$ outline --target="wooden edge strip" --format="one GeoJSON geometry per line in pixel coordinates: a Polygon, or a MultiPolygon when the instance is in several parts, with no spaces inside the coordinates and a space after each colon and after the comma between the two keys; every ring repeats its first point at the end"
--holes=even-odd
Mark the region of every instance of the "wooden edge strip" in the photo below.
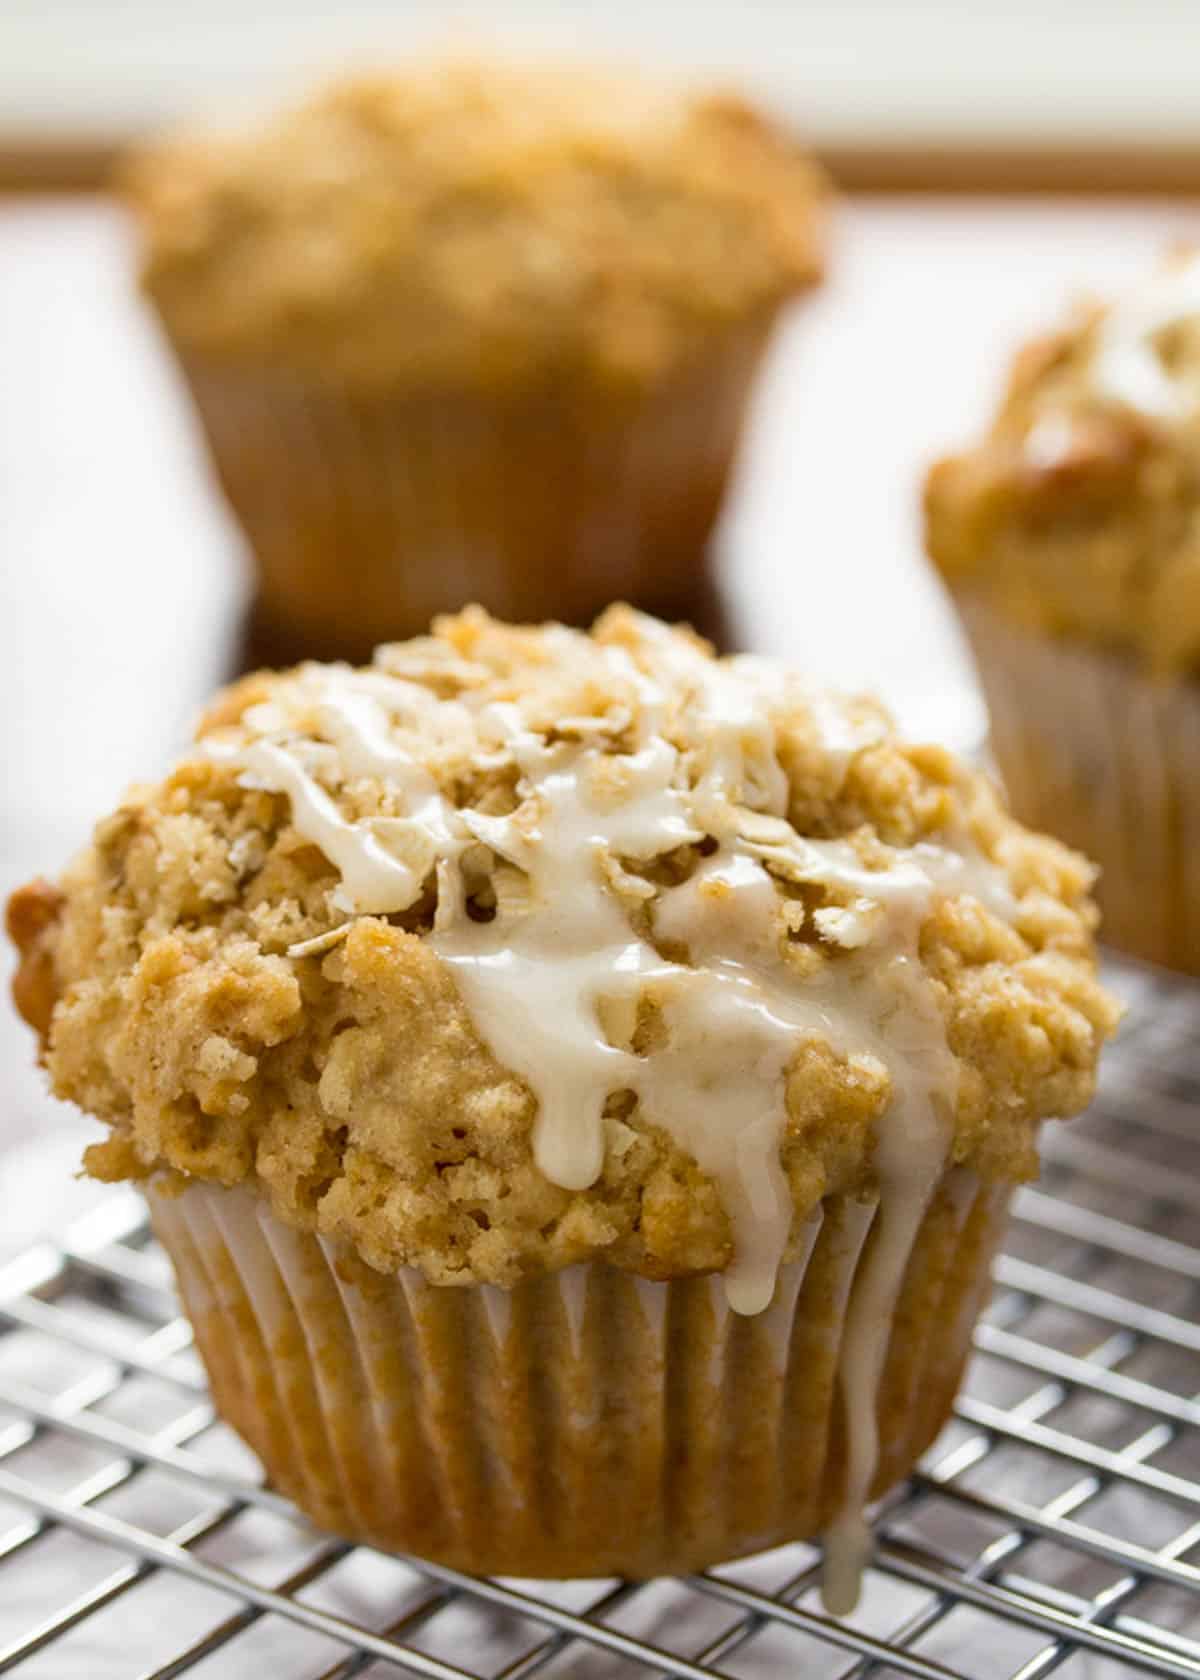
{"type": "MultiPolygon", "coordinates": [[[[974,141],[953,147],[909,143],[817,146],[813,148],[843,190],[866,193],[1007,194],[1084,194],[1178,196],[1200,194],[1200,138],[1194,145],[1064,146],[989,144],[974,141]]],[[[8,139],[0,134],[0,191],[73,191],[98,189],[107,183],[121,148],[117,142],[94,140],[65,141],[8,139]]]]}
{"type": "Polygon", "coordinates": [[[882,193],[995,194],[1083,194],[1159,196],[1200,194],[1200,139],[1192,146],[1133,145],[1019,146],[970,142],[960,146],[878,145],[830,146],[816,149],[836,182],[847,191],[882,193]]]}
{"type": "Polygon", "coordinates": [[[0,192],[44,192],[93,190],[106,185],[121,147],[114,143],[87,141],[13,140],[0,136],[0,192]]]}

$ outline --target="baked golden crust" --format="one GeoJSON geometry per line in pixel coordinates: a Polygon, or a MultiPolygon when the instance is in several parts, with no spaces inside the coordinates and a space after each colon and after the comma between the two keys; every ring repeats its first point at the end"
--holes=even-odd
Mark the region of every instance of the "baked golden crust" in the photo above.
{"type": "MultiPolygon", "coordinates": [[[[41,1033],[54,1090],[110,1124],[111,1138],[88,1151],[87,1168],[102,1178],[172,1172],[229,1184],[252,1181],[287,1222],[351,1241],[375,1268],[417,1265],[432,1281],[506,1283],[597,1255],[648,1277],[669,1278],[726,1267],[732,1254],[730,1222],[716,1185],[625,1090],[608,1097],[603,1171],[587,1190],[561,1189],[536,1167],[531,1143],[537,1105],[529,1086],[488,1049],[431,937],[437,894],[432,869],[407,910],[347,917],[334,865],[296,830],[287,798],[252,786],[240,765],[200,746],[160,784],[137,790],[103,823],[52,899],[39,884],[16,895],[10,915],[24,942],[18,1000],[41,1033]],[[57,999],[49,1025],[40,1003],[48,975],[57,999]]],[[[786,780],[786,823],[798,836],[847,841],[863,866],[952,835],[1003,880],[1012,908],[1003,916],[968,890],[938,900],[920,930],[919,955],[959,1067],[951,1158],[991,1178],[1016,1180],[1034,1173],[1037,1122],[1078,1110],[1091,1095],[1097,1054],[1117,1015],[1094,975],[1090,866],[1054,841],[1027,833],[1007,816],[990,784],[937,748],[906,746],[872,703],[819,698],[778,672],[767,686],[776,760],[786,780]]],[[[587,637],[559,629],[512,631],[474,610],[436,624],[434,636],[383,651],[382,669],[432,696],[431,724],[407,743],[456,809],[500,819],[516,807],[517,766],[475,723],[482,702],[520,703],[527,726],[549,738],[600,738],[611,743],[593,789],[620,802],[647,672],[666,694],[665,739],[687,739],[689,691],[671,661],[697,645],[616,608],[587,637]]],[[[876,1128],[893,1092],[882,1060],[806,1033],[787,1067],[781,1158],[799,1223],[823,1197],[871,1190],[876,1128]]],[[[788,927],[779,959],[814,984],[852,957],[819,914],[862,904],[854,891],[797,880],[765,862],[788,927]]],[[[621,858],[606,883],[632,930],[649,939],[663,893],[698,869],[705,846],[688,843],[650,862],[621,858]]],[[[294,705],[318,667],[250,677],[220,697],[201,727],[202,741],[229,745],[274,706],[294,705]]],[[[326,789],[345,818],[397,820],[397,789],[365,774],[326,789]]],[[[475,861],[478,913],[522,888],[518,872],[481,842],[475,861]]],[[[645,1049],[663,1029],[651,999],[629,1028],[631,1050],[645,1049]]]]}
{"type": "Polygon", "coordinates": [[[771,314],[786,297],[819,277],[827,187],[819,170],[783,132],[734,97],[687,97],[626,76],[578,70],[452,63],[340,83],[251,135],[169,140],[132,157],[124,181],[145,238],[144,282],[176,341],[189,350],[366,388],[510,387],[585,372],[603,383],[647,383],[679,367],[722,331],[771,314]]]}
{"type": "MultiPolygon", "coordinates": [[[[952,588],[990,601],[1013,621],[1051,636],[1065,636],[1128,653],[1158,675],[1194,674],[1200,664],[1200,407],[1192,401],[1200,367],[1200,313],[1173,317],[1156,333],[1146,330],[1136,353],[1153,357],[1179,396],[1178,404],[1142,406],[1097,373],[1114,328],[1139,307],[1140,293],[1122,302],[1081,307],[1067,326],[1028,345],[1016,358],[999,410],[980,444],[935,463],[925,484],[927,550],[952,588]]],[[[1147,291],[1182,270],[1183,258],[1147,284],[1147,291]]]]}
{"type": "Polygon", "coordinates": [[[20,960],[13,982],[14,1001],[19,1012],[42,1038],[48,1033],[57,997],[57,987],[51,946],[54,930],[64,904],[63,894],[49,882],[38,878],[13,894],[7,906],[6,930],[19,954],[20,960]]]}

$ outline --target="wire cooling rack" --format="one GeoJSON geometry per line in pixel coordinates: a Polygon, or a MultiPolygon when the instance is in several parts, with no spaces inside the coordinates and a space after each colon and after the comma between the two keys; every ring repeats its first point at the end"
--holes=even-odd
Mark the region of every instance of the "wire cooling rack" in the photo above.
{"type": "Polygon", "coordinates": [[[420,1676],[427,1680],[599,1680],[894,1676],[1096,1680],[1134,1673],[1200,1675],[1200,991],[1124,965],[1111,976],[1131,1007],[1094,1109],[1084,1121],[1048,1131],[1043,1182],[1022,1194],[957,1415],[914,1478],[886,1501],[878,1519],[879,1548],[856,1616],[839,1624],[821,1613],[817,1549],[798,1544],[695,1578],[639,1584],[482,1581],[317,1534],[277,1495],[257,1483],[252,1459],[212,1415],[198,1364],[135,1195],[122,1194],[0,1270],[0,1670],[35,1680],[242,1680],[350,1680],[350,1676],[420,1676]]]}

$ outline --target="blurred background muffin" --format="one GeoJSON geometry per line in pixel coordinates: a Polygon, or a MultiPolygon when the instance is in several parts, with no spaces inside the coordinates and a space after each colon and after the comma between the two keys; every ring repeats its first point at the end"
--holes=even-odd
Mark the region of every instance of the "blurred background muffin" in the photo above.
{"type": "Polygon", "coordinates": [[[182,138],[140,151],[125,174],[143,238],[143,278],[198,403],[219,477],[259,564],[258,621],[272,652],[358,654],[470,599],[515,618],[587,619],[614,597],[687,616],[705,592],[705,548],[723,497],[754,376],[781,305],[819,277],[827,195],[823,174],[782,131],[733,97],[685,95],[626,74],[457,62],[341,82],[259,128],[215,138],[182,138]]]}
{"type": "Polygon", "coordinates": [[[1064,330],[1032,342],[1018,358],[998,414],[980,446],[937,463],[926,482],[927,543],[963,614],[990,706],[994,750],[1017,814],[1087,846],[1103,867],[1100,891],[1107,939],[1147,959],[1200,972],[1200,534],[1200,258],[1181,254],[1114,304],[1083,309],[1064,330]]]}

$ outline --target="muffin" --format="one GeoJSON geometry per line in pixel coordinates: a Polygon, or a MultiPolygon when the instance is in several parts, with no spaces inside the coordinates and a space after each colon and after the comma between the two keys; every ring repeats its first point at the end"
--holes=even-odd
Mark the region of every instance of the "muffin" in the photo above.
{"type": "Polygon", "coordinates": [[[220,481],[258,560],[259,627],[268,644],[302,654],[366,656],[378,641],[425,630],[433,614],[476,600],[505,616],[586,622],[617,596],[660,611],[687,613],[704,594],[706,543],[726,487],[754,377],[781,306],[819,277],[826,192],[823,176],[788,136],[734,97],[681,92],[586,69],[450,63],[339,84],[251,134],[164,142],[133,158],[125,174],[143,245],[143,279],[199,407],[220,481]]]}
{"type": "Polygon", "coordinates": [[[1084,1105],[1116,1010],[1095,979],[1089,864],[1010,819],[988,781],[936,747],[903,745],[876,704],[818,693],[779,665],[747,657],[719,661],[693,636],[618,607],[586,634],[561,627],[505,628],[476,608],[379,652],[370,668],[315,664],[246,678],[215,703],[189,753],[163,783],[134,791],[57,886],[34,882],[11,900],[19,1006],[38,1031],[53,1088],[109,1125],[84,1162],[92,1176],[142,1183],[192,1321],[219,1409],[260,1455],[270,1477],[322,1526],[468,1570],[542,1576],[678,1572],[823,1531],[833,1537],[832,1605],[848,1607],[866,1543],[862,1506],[907,1474],[948,1416],[1012,1187],[1035,1173],[1038,1123],[1084,1105]]]}
{"type": "Polygon", "coordinates": [[[1105,937],[1135,956],[1200,973],[1200,391],[1200,259],[1179,256],[1126,298],[1083,309],[1065,329],[1026,348],[1016,361],[1002,404],[983,443],[933,466],[924,491],[929,552],[948,583],[969,634],[991,711],[993,748],[1018,818],[1053,830],[1098,859],[1105,937]]]}

